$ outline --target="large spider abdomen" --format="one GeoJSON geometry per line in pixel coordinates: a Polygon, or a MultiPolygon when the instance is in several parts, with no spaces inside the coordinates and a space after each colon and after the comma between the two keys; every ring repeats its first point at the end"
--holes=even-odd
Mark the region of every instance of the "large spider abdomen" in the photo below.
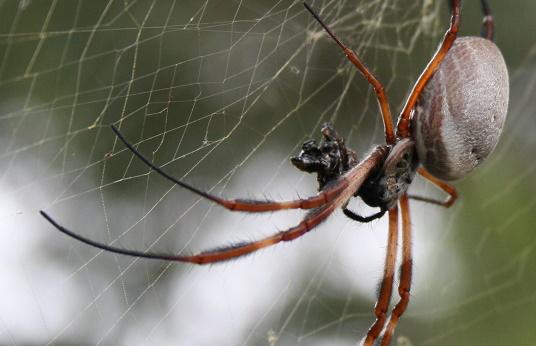
{"type": "Polygon", "coordinates": [[[508,72],[502,54],[494,43],[487,39],[476,37],[463,37],[457,39],[424,88],[417,101],[411,123],[412,131],[420,161],[424,168],[437,178],[447,181],[457,180],[463,178],[488,157],[495,147],[501,134],[507,112],[509,92],[508,72]]]}

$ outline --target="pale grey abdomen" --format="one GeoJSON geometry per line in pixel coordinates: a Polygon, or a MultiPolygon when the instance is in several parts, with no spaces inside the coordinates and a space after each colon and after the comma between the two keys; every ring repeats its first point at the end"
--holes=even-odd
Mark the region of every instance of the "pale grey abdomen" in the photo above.
{"type": "Polygon", "coordinates": [[[412,134],[415,140],[419,158],[424,168],[439,179],[451,181],[463,178],[486,159],[495,147],[502,131],[508,107],[509,85],[506,65],[499,49],[489,40],[477,37],[463,37],[457,39],[451,49],[436,70],[419,97],[411,120],[412,134]]]}

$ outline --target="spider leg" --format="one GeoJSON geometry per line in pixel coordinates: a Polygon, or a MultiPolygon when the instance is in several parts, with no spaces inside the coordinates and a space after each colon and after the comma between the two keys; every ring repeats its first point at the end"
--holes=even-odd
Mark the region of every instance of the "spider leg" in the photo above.
{"type": "Polygon", "coordinates": [[[378,300],[375,306],[375,310],[376,320],[369,330],[362,345],[367,346],[372,345],[373,343],[378,337],[383,329],[385,323],[392,294],[392,290],[394,278],[396,257],[397,257],[398,235],[398,207],[396,206],[388,211],[389,219],[389,227],[387,247],[383,274],[379,290],[378,300]]]}
{"type": "Polygon", "coordinates": [[[381,83],[370,71],[364,64],[359,57],[356,52],[346,47],[338,37],[334,33],[331,29],[310,6],[305,0],[303,3],[306,8],[313,16],[336,43],[344,52],[349,60],[353,63],[373,87],[379,104],[384,124],[385,135],[387,144],[393,144],[395,141],[391,116],[391,113],[385,89],[381,83]]]}
{"type": "Polygon", "coordinates": [[[156,259],[168,261],[187,262],[197,264],[203,264],[219,262],[243,256],[258,250],[278,243],[282,241],[290,241],[310,231],[328,217],[344,201],[339,198],[337,200],[320,208],[312,213],[296,226],[274,235],[256,241],[240,243],[204,251],[192,256],[182,256],[169,254],[131,250],[113,246],[98,242],[82,236],[60,225],[46,213],[40,210],[41,215],[46,219],[61,232],[91,246],[110,252],[141,258],[156,259]]]}
{"type": "Polygon", "coordinates": [[[343,208],[343,213],[349,218],[355,221],[363,223],[367,223],[379,218],[380,218],[384,215],[386,211],[385,210],[381,210],[381,211],[372,215],[365,217],[361,216],[350,210],[346,207],[343,208]]]}
{"type": "Polygon", "coordinates": [[[199,189],[173,177],[160,168],[155,165],[132,145],[114,125],[110,126],[117,136],[127,147],[130,151],[156,172],[172,182],[220,205],[230,210],[235,211],[262,212],[290,209],[311,209],[327,203],[338,195],[343,191],[348,188],[348,182],[343,180],[325,189],[316,195],[308,198],[284,201],[257,200],[239,199],[223,199],[199,189]]]}
{"type": "Polygon", "coordinates": [[[408,137],[409,131],[410,115],[420,94],[425,85],[431,77],[439,64],[449,51],[457,36],[461,20],[460,15],[460,10],[461,6],[459,0],[453,0],[451,5],[452,11],[450,27],[445,34],[443,41],[426,67],[418,79],[411,92],[399,117],[397,127],[397,137],[408,137]]]}
{"type": "Polygon", "coordinates": [[[344,175],[341,179],[348,183],[348,188],[328,202],[310,212],[298,225],[287,230],[259,240],[241,243],[209,250],[190,256],[184,256],[124,249],[95,241],[77,234],[59,224],[44,211],[40,211],[41,215],[57,229],[65,234],[91,246],[110,252],[142,258],[195,263],[200,264],[219,262],[239,257],[283,241],[290,241],[303,235],[313,229],[329,216],[332,212],[351,198],[379,163],[384,162],[388,154],[388,148],[384,146],[378,146],[372,150],[368,156],[344,175]]]}
{"type": "Polygon", "coordinates": [[[409,195],[409,198],[430,203],[442,206],[448,208],[454,203],[458,196],[458,193],[455,187],[443,181],[436,178],[429,173],[424,168],[420,167],[418,173],[426,179],[433,183],[440,188],[449,195],[446,200],[443,201],[426,197],[411,195],[409,195]]]}
{"type": "Polygon", "coordinates": [[[387,346],[394,332],[397,322],[405,311],[409,303],[412,273],[413,267],[412,251],[411,226],[408,195],[404,194],[399,201],[400,209],[402,217],[402,265],[401,263],[398,291],[400,299],[393,309],[387,325],[384,331],[381,342],[381,346],[387,346]]]}
{"type": "Polygon", "coordinates": [[[491,41],[495,40],[494,39],[494,18],[488,1],[486,0],[481,0],[482,11],[484,15],[482,26],[481,36],[491,41]]]}

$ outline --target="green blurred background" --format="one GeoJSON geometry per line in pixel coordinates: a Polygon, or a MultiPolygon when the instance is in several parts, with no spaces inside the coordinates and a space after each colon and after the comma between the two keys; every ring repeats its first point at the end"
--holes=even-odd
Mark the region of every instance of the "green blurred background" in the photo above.
{"type": "MultiPolygon", "coordinates": [[[[296,224],[304,214],[295,211],[252,216],[230,213],[173,186],[135,159],[116,139],[108,125],[115,124],[145,154],[175,176],[224,197],[289,199],[316,193],[315,179],[295,170],[288,161],[308,138],[320,138],[320,124],[331,120],[350,146],[360,154],[384,139],[373,91],[305,11],[300,1],[180,1],[0,1],[0,55],[1,233],[0,344],[76,344],[295,345],[356,344],[374,320],[373,307],[385,249],[386,220],[361,225],[349,221],[338,211],[315,231],[295,241],[230,263],[204,267],[135,259],[100,252],[57,233],[37,212],[43,209],[72,230],[97,240],[128,248],[187,254],[215,246],[263,237],[296,224]]],[[[491,1],[496,20],[496,40],[510,69],[511,87],[509,115],[500,145],[485,165],[457,185],[461,198],[448,210],[412,202],[415,257],[412,302],[397,328],[393,344],[432,345],[533,345],[536,295],[536,239],[534,232],[536,201],[536,121],[533,115],[536,101],[535,5],[534,1],[491,1]]],[[[433,53],[447,27],[449,16],[445,1],[339,1],[311,2],[342,40],[355,49],[385,85],[395,117],[416,78],[433,53]]],[[[465,0],[461,35],[478,35],[482,17],[476,0],[465,0]]],[[[434,187],[417,180],[413,192],[441,197],[434,187]]],[[[353,200],[351,206],[365,214],[373,212],[353,200]]]]}

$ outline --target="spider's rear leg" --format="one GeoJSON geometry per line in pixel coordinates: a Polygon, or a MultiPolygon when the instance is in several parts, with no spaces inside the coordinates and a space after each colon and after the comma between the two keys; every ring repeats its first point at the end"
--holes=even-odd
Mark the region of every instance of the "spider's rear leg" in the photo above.
{"type": "Polygon", "coordinates": [[[441,180],[436,178],[423,168],[422,167],[417,171],[420,175],[434,184],[448,194],[447,199],[443,201],[427,197],[420,196],[416,195],[409,195],[409,198],[416,200],[434,204],[442,206],[448,208],[454,203],[458,196],[458,193],[455,187],[441,180]]]}
{"type": "Polygon", "coordinates": [[[492,12],[491,13],[491,8],[487,0],[481,0],[481,3],[482,11],[484,15],[482,24],[481,37],[485,38],[491,41],[494,41],[494,20],[492,12]]]}

